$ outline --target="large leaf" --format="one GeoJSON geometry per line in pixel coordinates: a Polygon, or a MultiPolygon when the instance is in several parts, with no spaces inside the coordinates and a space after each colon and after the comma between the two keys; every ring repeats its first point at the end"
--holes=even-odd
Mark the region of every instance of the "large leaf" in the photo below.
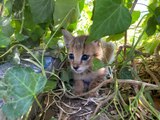
{"type": "Polygon", "coordinates": [[[5,75],[4,78],[4,80],[8,86],[8,92],[6,96],[3,96],[3,98],[6,98],[6,103],[2,108],[3,112],[5,113],[8,118],[13,120],[25,114],[29,109],[32,103],[36,97],[36,95],[42,91],[46,83],[46,79],[40,74],[36,74],[33,70],[29,68],[23,67],[17,66],[19,67],[14,67],[8,70],[5,75]]]}
{"type": "Polygon", "coordinates": [[[55,6],[54,19],[54,23],[55,25],[60,24],[61,24],[61,23],[64,19],[65,18],[66,18],[65,21],[62,26],[65,27],[69,24],[75,22],[78,18],[80,14],[79,9],[79,4],[78,0],[56,0],[55,6]]]}
{"type": "Polygon", "coordinates": [[[121,0],[96,0],[95,4],[95,8],[93,18],[93,23],[91,27],[90,34],[90,35],[89,39],[92,40],[98,39],[104,36],[108,35],[112,35],[118,33],[120,33],[126,30],[130,26],[131,22],[131,16],[127,8],[126,9],[120,1],[121,0]]]}
{"type": "Polygon", "coordinates": [[[6,36],[1,33],[0,34],[0,47],[7,47],[8,46],[10,42],[10,38],[6,36]]]}
{"type": "Polygon", "coordinates": [[[33,18],[36,23],[41,23],[51,21],[53,17],[54,5],[54,0],[29,0],[29,6],[30,4],[31,11],[33,18]]]}

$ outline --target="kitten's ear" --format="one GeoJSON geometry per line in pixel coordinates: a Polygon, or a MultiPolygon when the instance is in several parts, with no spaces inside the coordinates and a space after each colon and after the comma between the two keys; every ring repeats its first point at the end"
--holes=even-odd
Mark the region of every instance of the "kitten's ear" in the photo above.
{"type": "Polygon", "coordinates": [[[95,47],[99,47],[101,44],[100,40],[96,40],[98,41],[94,41],[92,42],[95,47]]]}
{"type": "Polygon", "coordinates": [[[65,44],[65,45],[68,49],[70,42],[70,41],[74,39],[74,35],[73,37],[72,34],[68,31],[64,29],[61,30],[64,38],[65,44]]]}

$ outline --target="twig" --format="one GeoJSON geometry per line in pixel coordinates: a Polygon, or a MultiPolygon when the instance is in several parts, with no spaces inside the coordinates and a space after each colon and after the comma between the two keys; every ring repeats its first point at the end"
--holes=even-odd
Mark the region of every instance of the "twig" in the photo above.
{"type": "MultiPolygon", "coordinates": [[[[139,0],[135,0],[131,8],[130,13],[131,15],[133,11],[138,1],[139,0]]],[[[125,34],[124,38],[125,36],[124,41],[124,46],[126,45],[127,45],[127,30],[126,30],[125,34]]],[[[124,47],[124,60],[126,59],[126,48],[124,47]]]]}
{"type": "MultiPolygon", "coordinates": [[[[158,85],[156,85],[144,82],[135,80],[127,79],[118,79],[117,81],[119,84],[126,83],[133,85],[137,85],[141,86],[142,85],[146,87],[153,88],[151,89],[159,90],[160,89],[158,85]]],[[[114,83],[114,80],[112,79],[107,79],[109,80],[105,80],[96,87],[93,89],[87,92],[80,95],[75,96],[71,96],[67,94],[65,95],[70,98],[75,98],[84,96],[88,95],[93,92],[95,92],[100,88],[105,85],[109,83],[114,83]]]]}
{"type": "Polygon", "coordinates": [[[80,116],[85,116],[92,113],[92,111],[87,112],[76,116],[82,117],[80,116]]]}
{"type": "Polygon", "coordinates": [[[138,1],[139,0],[135,0],[130,10],[131,15],[133,11],[138,1]]]}
{"type": "Polygon", "coordinates": [[[105,100],[100,102],[97,106],[93,114],[93,116],[95,116],[101,107],[111,99],[114,97],[115,93],[112,93],[112,94],[108,96],[105,100]]]}
{"type": "MultiPolygon", "coordinates": [[[[125,32],[124,41],[124,46],[128,45],[127,44],[127,31],[125,32]]],[[[123,59],[125,62],[126,58],[126,47],[124,47],[124,57],[123,59]]]]}
{"type": "Polygon", "coordinates": [[[145,66],[146,71],[153,79],[156,84],[156,85],[160,86],[160,83],[158,79],[157,78],[147,66],[145,66]]]}

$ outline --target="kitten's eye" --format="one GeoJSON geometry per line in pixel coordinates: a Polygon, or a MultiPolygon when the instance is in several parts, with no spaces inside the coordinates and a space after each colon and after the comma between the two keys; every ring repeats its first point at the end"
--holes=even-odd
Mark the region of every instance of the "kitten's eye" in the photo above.
{"type": "Polygon", "coordinates": [[[69,59],[73,60],[74,58],[74,56],[71,52],[69,55],[69,59]]]}
{"type": "Polygon", "coordinates": [[[88,60],[90,56],[85,54],[84,54],[81,59],[82,60],[86,61],[87,60],[88,60]]]}

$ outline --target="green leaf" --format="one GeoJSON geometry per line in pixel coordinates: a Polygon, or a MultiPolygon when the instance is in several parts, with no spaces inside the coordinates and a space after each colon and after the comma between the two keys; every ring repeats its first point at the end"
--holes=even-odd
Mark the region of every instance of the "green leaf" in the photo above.
{"type": "Polygon", "coordinates": [[[128,9],[124,7],[120,0],[97,0],[95,3],[95,9],[93,17],[93,23],[91,27],[89,40],[92,40],[99,39],[104,36],[108,35],[112,35],[118,33],[125,32],[123,31],[127,30],[131,23],[131,16],[128,9]]]}
{"type": "Polygon", "coordinates": [[[103,62],[100,60],[96,58],[94,58],[93,61],[93,70],[97,70],[105,66],[103,62]]]}
{"type": "Polygon", "coordinates": [[[66,82],[69,82],[69,76],[68,71],[64,71],[64,69],[62,72],[61,79],[66,82]]]}
{"type": "Polygon", "coordinates": [[[29,0],[29,4],[31,9],[32,17],[33,15],[33,20],[37,23],[42,23],[50,21],[53,19],[54,5],[54,0],[29,0]]]}
{"type": "Polygon", "coordinates": [[[8,25],[4,26],[2,26],[2,33],[6,36],[10,37],[14,32],[14,30],[9,23],[8,25]]]}
{"type": "Polygon", "coordinates": [[[120,40],[123,36],[124,38],[124,33],[120,33],[120,34],[111,35],[105,40],[108,41],[115,41],[120,40]]]}
{"type": "Polygon", "coordinates": [[[148,36],[150,36],[154,34],[156,30],[157,20],[156,22],[155,16],[151,16],[153,17],[150,17],[147,23],[147,25],[146,32],[148,36]]]}
{"type": "Polygon", "coordinates": [[[8,12],[8,15],[11,15],[12,13],[13,1],[11,0],[7,0],[5,4],[6,12],[8,12]]]}
{"type": "Polygon", "coordinates": [[[139,12],[141,11],[133,11],[132,14],[132,24],[136,22],[139,18],[141,13],[139,12]]]}
{"type": "Polygon", "coordinates": [[[84,7],[85,1],[86,0],[80,0],[79,4],[79,8],[81,12],[82,11],[84,7]]]}
{"type": "Polygon", "coordinates": [[[11,19],[12,21],[11,17],[1,17],[0,20],[0,25],[2,29],[2,31],[0,32],[4,33],[2,34],[8,37],[10,37],[14,32],[14,30],[11,25],[11,19]]]}
{"type": "Polygon", "coordinates": [[[47,81],[47,82],[45,86],[44,91],[47,92],[56,88],[57,83],[58,82],[54,80],[51,80],[47,81]]]}
{"type": "Polygon", "coordinates": [[[55,5],[54,18],[54,22],[55,26],[59,24],[61,24],[61,22],[62,22],[64,18],[66,18],[65,21],[62,26],[65,28],[65,26],[66,28],[68,24],[76,22],[78,18],[80,15],[79,4],[78,0],[56,0],[55,5]]]}
{"type": "Polygon", "coordinates": [[[37,24],[34,28],[34,29],[31,30],[33,31],[28,31],[29,36],[31,37],[33,41],[36,41],[40,39],[44,33],[45,31],[38,25],[37,24]]]}
{"type": "Polygon", "coordinates": [[[131,70],[133,68],[129,67],[126,66],[122,68],[119,73],[119,78],[122,79],[133,79],[133,76],[131,70]]]}
{"type": "Polygon", "coordinates": [[[160,40],[151,39],[147,41],[145,41],[147,42],[143,44],[144,47],[147,53],[153,54],[156,47],[160,44],[160,40]]]}
{"type": "Polygon", "coordinates": [[[33,19],[34,16],[32,14],[30,10],[29,6],[26,6],[24,11],[24,15],[25,19],[24,20],[24,29],[28,29],[32,32],[33,29],[35,28],[36,24],[33,19]]]}
{"type": "Polygon", "coordinates": [[[25,40],[29,38],[30,37],[25,35],[18,33],[16,35],[15,33],[16,40],[20,42],[25,40]]]}
{"type": "Polygon", "coordinates": [[[35,73],[31,68],[17,66],[9,69],[6,73],[4,77],[4,80],[8,86],[9,91],[8,92],[4,98],[7,98],[5,102],[7,102],[3,105],[2,109],[8,118],[13,120],[25,114],[29,109],[34,100],[35,97],[36,99],[36,95],[42,91],[46,83],[46,79],[40,74],[35,73]]]}
{"type": "Polygon", "coordinates": [[[7,86],[0,78],[0,98],[4,98],[2,97],[7,94],[7,86]]]}
{"type": "Polygon", "coordinates": [[[8,0],[13,2],[12,5],[12,11],[16,13],[17,12],[21,11],[22,9],[24,0],[16,0],[12,1],[14,0],[8,0]]]}
{"type": "Polygon", "coordinates": [[[160,26],[160,6],[156,8],[154,14],[155,12],[157,24],[159,24],[160,26]]]}
{"type": "Polygon", "coordinates": [[[6,36],[1,33],[0,34],[0,47],[2,48],[7,47],[10,43],[10,38],[6,36]]]}

